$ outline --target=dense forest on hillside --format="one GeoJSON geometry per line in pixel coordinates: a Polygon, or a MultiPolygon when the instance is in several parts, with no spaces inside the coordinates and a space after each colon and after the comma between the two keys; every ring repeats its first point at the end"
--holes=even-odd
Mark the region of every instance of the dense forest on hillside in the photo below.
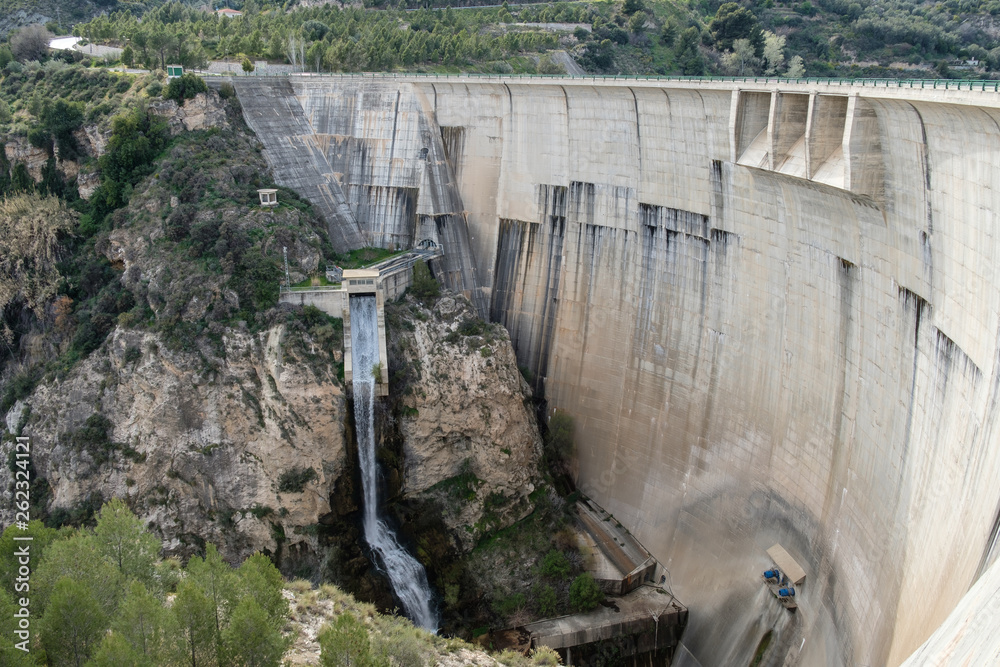
{"type": "MultiPolygon", "coordinates": [[[[253,0],[225,3],[244,12],[236,18],[220,17],[203,4],[171,2],[84,4],[73,0],[63,25],[49,24],[52,30],[63,30],[90,11],[94,18],[74,25],[73,32],[96,43],[126,47],[125,63],[160,68],[169,60],[191,67],[205,66],[210,60],[230,60],[238,67],[243,60],[288,64],[306,71],[382,71],[403,70],[561,73],[565,69],[549,56],[553,50],[566,50],[587,72],[659,74],[784,74],[818,76],[876,76],[980,78],[1000,69],[1000,0],[925,2],[890,0],[863,3],[846,0],[750,0],[736,4],[712,0],[668,2],[645,0],[516,4],[478,8],[463,0],[435,2],[432,10],[422,1],[365,0],[364,6],[333,3],[309,6],[253,0]]],[[[42,0],[0,0],[12,7],[42,0]]]]}

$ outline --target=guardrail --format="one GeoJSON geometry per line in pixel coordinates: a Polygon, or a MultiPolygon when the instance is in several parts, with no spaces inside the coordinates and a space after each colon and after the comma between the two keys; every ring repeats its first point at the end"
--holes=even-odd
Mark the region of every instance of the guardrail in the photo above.
{"type": "Polygon", "coordinates": [[[342,289],[342,284],[340,283],[329,285],[305,286],[293,286],[289,287],[283,284],[279,285],[279,293],[294,292],[325,291],[337,291],[342,289]]]}
{"type": "Polygon", "coordinates": [[[307,72],[266,74],[246,73],[216,73],[204,71],[194,71],[203,76],[279,78],[296,77],[313,78],[334,76],[344,78],[373,79],[403,79],[420,78],[434,80],[456,80],[475,79],[504,81],[508,80],[599,81],[641,81],[772,84],[807,84],[855,87],[910,88],[948,90],[963,90],[987,92],[1000,92],[1000,80],[964,79],[894,79],[872,78],[831,78],[809,77],[797,78],[775,77],[721,77],[657,75],[589,75],[527,74],[462,73],[458,74],[374,72],[350,73],[311,73],[307,72]]]}

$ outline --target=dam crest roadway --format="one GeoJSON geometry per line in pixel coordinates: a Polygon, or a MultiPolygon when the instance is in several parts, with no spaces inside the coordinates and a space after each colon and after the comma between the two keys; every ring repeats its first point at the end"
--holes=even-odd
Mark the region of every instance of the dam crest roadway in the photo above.
{"type": "Polygon", "coordinates": [[[434,270],[445,284],[468,295],[480,313],[508,328],[521,366],[528,367],[550,406],[575,418],[579,487],[620,521],[671,574],[674,591],[690,612],[676,665],[746,665],[766,632],[772,634],[764,665],[856,665],[993,664],[1000,646],[1000,568],[995,564],[1000,523],[1000,235],[1000,94],[993,89],[915,87],[886,83],[483,77],[306,75],[231,79],[277,181],[307,197],[325,218],[338,251],[366,245],[405,249],[429,238],[444,251],[434,270]],[[766,550],[778,542],[808,573],[792,614],[777,603],[759,577],[772,564],[766,550]]]}

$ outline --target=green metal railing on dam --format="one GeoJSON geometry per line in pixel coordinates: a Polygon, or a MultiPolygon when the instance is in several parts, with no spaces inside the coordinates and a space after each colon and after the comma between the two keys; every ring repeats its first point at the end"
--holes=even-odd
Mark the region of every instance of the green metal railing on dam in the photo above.
{"type": "Polygon", "coordinates": [[[858,87],[958,90],[988,92],[1000,92],[1000,80],[956,79],[825,78],[817,77],[793,78],[771,77],[706,76],[634,75],[578,75],[462,73],[458,74],[361,72],[357,73],[280,73],[259,75],[255,73],[231,74],[196,71],[201,76],[276,78],[301,77],[312,78],[333,76],[344,78],[369,79],[405,79],[418,78],[434,80],[458,80],[473,79],[505,81],[510,80],[599,81],[603,82],[624,81],[732,83],[744,83],[769,85],[790,84],[805,84],[858,87]]]}

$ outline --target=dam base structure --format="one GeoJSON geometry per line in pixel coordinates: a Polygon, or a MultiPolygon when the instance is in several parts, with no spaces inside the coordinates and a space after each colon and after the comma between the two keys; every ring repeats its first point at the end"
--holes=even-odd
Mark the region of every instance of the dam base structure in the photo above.
{"type": "Polygon", "coordinates": [[[747,665],[763,645],[762,664],[840,665],[988,664],[1000,644],[1000,606],[989,602],[999,576],[996,560],[1000,480],[1000,234],[995,233],[1000,202],[1000,94],[993,91],[839,82],[625,80],[592,78],[366,76],[234,78],[235,89],[280,183],[297,189],[323,212],[340,247],[411,242],[432,226],[451,263],[446,278],[510,331],[519,358],[550,405],[574,417],[579,488],[609,511],[670,571],[675,593],[688,605],[689,619],[675,665],[747,665]],[[809,573],[789,613],[759,581],[777,542],[809,573]],[[283,108],[294,121],[269,122],[283,108]]]}

